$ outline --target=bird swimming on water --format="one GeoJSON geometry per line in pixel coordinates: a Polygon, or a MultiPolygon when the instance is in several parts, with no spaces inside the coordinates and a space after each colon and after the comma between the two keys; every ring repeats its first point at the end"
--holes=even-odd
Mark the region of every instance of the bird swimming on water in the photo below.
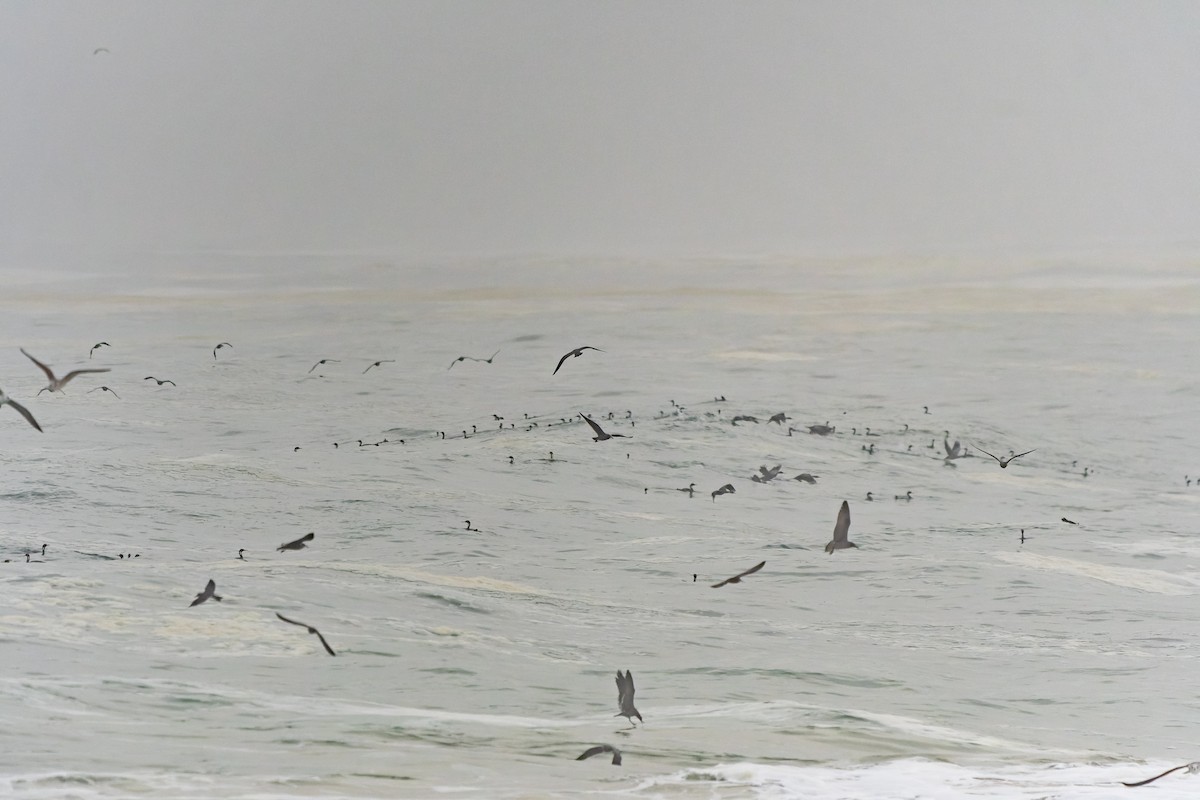
{"type": "Polygon", "coordinates": [[[612,764],[620,766],[622,762],[621,750],[611,745],[606,744],[594,746],[586,750],[574,760],[584,760],[601,753],[612,753],[612,764]]]}
{"type": "Polygon", "coordinates": [[[214,599],[218,602],[222,600],[221,596],[215,594],[215,581],[211,578],[202,592],[198,593],[192,602],[189,607],[193,607],[197,605],[205,602],[209,599],[214,599]]]}
{"type": "Polygon", "coordinates": [[[320,632],[315,628],[304,623],[292,620],[276,612],[276,616],[281,620],[287,623],[306,628],[309,633],[317,636],[327,653],[331,656],[336,656],[336,654],[320,632]]]}
{"type": "Polygon", "coordinates": [[[849,507],[847,501],[843,501],[839,512],[832,539],[825,547],[825,552],[831,555],[836,549],[857,548],[856,544],[848,540],[848,534],[851,520],[849,507]]]}
{"type": "Polygon", "coordinates": [[[597,442],[604,441],[613,438],[630,438],[622,434],[608,434],[595,422],[580,411],[579,414],[588,424],[596,435],[592,440],[597,442]]]}
{"type": "Polygon", "coordinates": [[[582,346],[571,351],[562,356],[552,374],[556,374],[568,357],[580,357],[584,351],[589,349],[598,351],[599,352],[605,352],[598,348],[587,346],[582,346]]]}
{"type": "Polygon", "coordinates": [[[634,696],[635,690],[631,671],[626,671],[623,676],[621,670],[617,670],[616,682],[618,689],[618,697],[619,711],[615,716],[625,716],[633,726],[632,717],[636,716],[640,721],[644,721],[634,705],[634,696]]]}
{"type": "Polygon", "coordinates": [[[728,584],[733,584],[740,583],[742,578],[755,573],[762,569],[765,565],[765,560],[758,564],[732,577],[715,584],[710,588],[720,588],[728,584]]]}
{"type": "Polygon", "coordinates": [[[9,397],[0,389],[0,407],[6,405],[10,406],[19,413],[38,431],[42,433],[42,429],[31,413],[24,406],[9,397]]]}
{"type": "Polygon", "coordinates": [[[88,373],[100,373],[112,371],[108,368],[92,368],[75,370],[68,373],[60,379],[56,377],[50,367],[40,361],[21,348],[21,352],[37,365],[46,375],[49,380],[49,384],[38,392],[39,396],[42,391],[61,392],[65,385],[78,375],[88,373]]]}
{"type": "Polygon", "coordinates": [[[315,534],[311,532],[304,536],[290,542],[283,544],[277,548],[277,551],[305,549],[306,543],[314,539],[315,534]]]}

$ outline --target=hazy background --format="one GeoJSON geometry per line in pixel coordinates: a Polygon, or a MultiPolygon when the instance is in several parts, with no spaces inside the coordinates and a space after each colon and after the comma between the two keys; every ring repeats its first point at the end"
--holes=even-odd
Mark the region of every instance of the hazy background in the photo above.
{"type": "Polygon", "coordinates": [[[1188,251],[1200,238],[1200,6],[1192,2],[807,3],[619,2],[56,2],[9,0],[0,4],[0,255],[196,249],[383,251],[399,255],[504,253],[681,254],[1097,250],[1188,251]]]}

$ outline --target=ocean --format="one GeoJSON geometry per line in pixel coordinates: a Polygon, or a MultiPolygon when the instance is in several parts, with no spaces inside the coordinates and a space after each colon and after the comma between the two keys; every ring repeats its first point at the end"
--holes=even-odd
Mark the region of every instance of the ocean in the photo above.
{"type": "MultiPolygon", "coordinates": [[[[1101,798],[1126,796],[1123,785],[1198,758],[1200,479],[1197,349],[1200,333],[1200,271],[1187,261],[750,258],[657,260],[514,258],[408,261],[358,254],[172,253],[60,267],[51,260],[9,263],[0,308],[0,387],[35,415],[45,433],[0,407],[0,659],[0,795],[9,798],[757,798],[1101,798]],[[616,670],[632,671],[642,723],[617,714],[616,670]],[[57,372],[96,367],[53,395],[22,347],[57,372]],[[852,549],[825,552],[841,502],[850,503],[852,549]],[[596,743],[619,747],[624,762],[575,758],[596,743]],[[337,657],[276,613],[318,628],[337,657]],[[1033,451],[1004,469],[981,452],[1033,451]],[[594,442],[580,412],[621,437],[594,442]],[[188,606],[211,578],[223,600],[188,606]],[[763,570],[717,590],[710,585],[762,562],[763,570]],[[970,455],[946,463],[944,445],[958,440],[970,455]],[[276,549],[312,531],[306,549],[276,549]],[[774,481],[750,480],[779,464],[774,481]]],[[[1194,797],[1200,778],[1180,771],[1153,784],[1158,798],[1194,797]]]]}

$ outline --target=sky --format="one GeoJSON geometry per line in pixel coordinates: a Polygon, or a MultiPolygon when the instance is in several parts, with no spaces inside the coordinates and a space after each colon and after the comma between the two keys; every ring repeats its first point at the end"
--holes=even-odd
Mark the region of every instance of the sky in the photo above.
{"type": "Polygon", "coordinates": [[[105,1],[0,0],[0,253],[228,250],[392,253],[401,256],[472,254],[661,255],[996,252],[1100,248],[1200,250],[1200,5],[1193,2],[704,2],[470,0],[319,2],[260,0],[105,1]]]}

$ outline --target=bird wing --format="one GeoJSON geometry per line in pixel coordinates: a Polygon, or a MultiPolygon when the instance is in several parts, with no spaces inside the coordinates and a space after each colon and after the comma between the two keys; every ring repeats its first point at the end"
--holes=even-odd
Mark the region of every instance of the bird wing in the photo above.
{"type": "Polygon", "coordinates": [[[839,511],[833,535],[833,542],[844,542],[848,541],[848,533],[851,521],[848,501],[844,501],[839,511]]]}
{"type": "Polygon", "coordinates": [[[743,572],[736,576],[739,579],[744,577],[755,573],[762,569],[765,565],[765,560],[751,568],[743,572]]]}
{"type": "Polygon", "coordinates": [[[1123,785],[1129,787],[1136,787],[1146,785],[1158,779],[1181,769],[1184,769],[1190,765],[1182,765],[1168,770],[1160,774],[1138,782],[1122,782],[1123,785]]]}
{"type": "Polygon", "coordinates": [[[999,463],[1003,463],[1001,459],[980,447],[976,444],[976,448],[987,455],[991,457],[999,463]]]}
{"type": "Polygon", "coordinates": [[[304,623],[299,622],[285,617],[277,612],[276,611],[276,616],[281,620],[287,623],[307,628],[310,627],[304,623]]]}
{"type": "Polygon", "coordinates": [[[730,583],[731,579],[726,579],[718,583],[712,585],[711,588],[720,588],[724,586],[729,583],[730,583]]]}
{"type": "Polygon", "coordinates": [[[600,426],[581,412],[579,412],[581,417],[585,420],[594,432],[599,436],[604,436],[605,434],[600,426]]]}
{"type": "Polygon", "coordinates": [[[25,355],[43,371],[49,380],[53,382],[55,378],[53,371],[45,364],[41,362],[27,352],[22,348],[19,350],[25,355]]]}
{"type": "Polygon", "coordinates": [[[20,413],[32,426],[40,432],[43,432],[40,426],[29,411],[24,406],[10,399],[6,402],[20,413]]]}
{"type": "Polygon", "coordinates": [[[102,373],[112,371],[108,368],[91,368],[87,369],[81,369],[70,372],[63,377],[60,382],[60,385],[64,385],[80,374],[93,373],[102,373]]]}
{"type": "Polygon", "coordinates": [[[613,748],[609,745],[597,745],[586,750],[574,760],[584,760],[598,754],[608,752],[612,752],[613,748]]]}
{"type": "Polygon", "coordinates": [[[492,356],[487,359],[486,360],[487,363],[491,363],[492,361],[495,357],[500,351],[501,350],[497,350],[492,356]]]}
{"type": "Polygon", "coordinates": [[[571,351],[561,357],[552,375],[557,373],[566,359],[576,353],[576,351],[571,351]]]}
{"type": "Polygon", "coordinates": [[[330,656],[336,656],[336,654],[319,631],[314,628],[309,628],[309,631],[317,636],[324,648],[330,656]]]}
{"type": "Polygon", "coordinates": [[[1018,458],[1033,452],[1037,449],[1035,448],[1015,455],[1008,459],[1010,462],[1018,458]]]}
{"type": "Polygon", "coordinates": [[[317,366],[322,365],[320,364],[324,362],[318,362],[312,366],[308,372],[310,374],[317,366]]]}
{"type": "Polygon", "coordinates": [[[310,541],[314,539],[315,535],[312,531],[310,533],[301,538],[299,541],[310,541]]]}

